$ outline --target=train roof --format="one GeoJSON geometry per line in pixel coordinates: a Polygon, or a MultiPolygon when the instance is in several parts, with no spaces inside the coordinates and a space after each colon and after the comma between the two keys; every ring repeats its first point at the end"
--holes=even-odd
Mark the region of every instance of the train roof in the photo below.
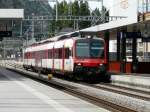
{"type": "Polygon", "coordinates": [[[58,41],[67,39],[71,39],[71,38],[76,40],[81,38],[85,38],[81,36],[84,35],[93,35],[93,33],[88,32],[84,32],[76,31],[74,32],[72,32],[61,35],[56,36],[52,38],[49,38],[45,40],[43,40],[39,42],[37,42],[27,47],[28,49],[28,47],[32,47],[45,44],[58,41]]]}

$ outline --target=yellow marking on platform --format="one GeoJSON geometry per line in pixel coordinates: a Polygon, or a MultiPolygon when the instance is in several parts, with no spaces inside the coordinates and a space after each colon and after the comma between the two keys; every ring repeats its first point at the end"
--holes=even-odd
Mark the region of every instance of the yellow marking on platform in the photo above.
{"type": "Polygon", "coordinates": [[[48,79],[51,80],[53,76],[52,74],[48,74],[48,79]]]}

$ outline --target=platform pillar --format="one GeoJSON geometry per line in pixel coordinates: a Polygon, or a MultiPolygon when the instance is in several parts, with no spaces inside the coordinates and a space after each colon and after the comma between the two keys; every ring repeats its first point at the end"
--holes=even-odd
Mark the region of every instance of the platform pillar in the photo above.
{"type": "Polygon", "coordinates": [[[117,61],[120,61],[120,30],[118,30],[117,33],[117,61]]]}
{"type": "Polygon", "coordinates": [[[121,62],[120,71],[123,73],[127,72],[126,71],[126,30],[122,30],[120,34],[122,35],[120,35],[121,37],[121,62]]]}
{"type": "Polygon", "coordinates": [[[107,70],[109,70],[109,39],[110,37],[109,30],[105,30],[107,31],[104,31],[104,38],[106,46],[106,60],[108,64],[107,65],[107,70]]]}
{"type": "Polygon", "coordinates": [[[138,61],[137,56],[137,38],[135,37],[133,37],[132,42],[132,61],[133,59],[132,64],[132,70],[133,74],[135,72],[137,72],[138,61]]]}

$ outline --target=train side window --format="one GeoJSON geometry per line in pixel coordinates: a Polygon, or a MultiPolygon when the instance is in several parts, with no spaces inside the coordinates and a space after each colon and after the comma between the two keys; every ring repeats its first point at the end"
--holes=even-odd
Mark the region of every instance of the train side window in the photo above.
{"type": "Polygon", "coordinates": [[[29,53],[27,51],[26,57],[27,55],[27,60],[29,57],[29,53]]]}
{"type": "Polygon", "coordinates": [[[55,49],[54,54],[54,58],[57,59],[58,59],[58,54],[59,56],[58,51],[58,49],[55,49]]]}
{"type": "Polygon", "coordinates": [[[59,57],[57,58],[61,59],[62,57],[62,48],[58,49],[59,51],[58,50],[59,54],[58,52],[59,57]]]}
{"type": "Polygon", "coordinates": [[[34,57],[34,52],[32,52],[32,60],[34,57]]]}
{"type": "Polygon", "coordinates": [[[55,49],[54,56],[55,59],[61,59],[62,57],[62,48],[58,48],[60,49],[55,49]]]}
{"type": "Polygon", "coordinates": [[[31,53],[29,51],[29,58],[30,60],[31,53]]]}
{"type": "Polygon", "coordinates": [[[43,50],[43,59],[46,59],[46,52],[47,51],[43,50]]]}
{"type": "Polygon", "coordinates": [[[73,54],[72,53],[74,52],[71,52],[71,49],[69,49],[69,56],[71,56],[72,58],[73,54]]]}
{"type": "Polygon", "coordinates": [[[72,56],[71,50],[69,48],[65,48],[65,59],[69,59],[70,56],[72,56]]]}
{"type": "Polygon", "coordinates": [[[29,53],[29,57],[28,57],[30,60],[30,51],[29,53]]]}
{"type": "Polygon", "coordinates": [[[32,52],[32,58],[35,58],[35,52],[32,52]]]}
{"type": "Polygon", "coordinates": [[[53,53],[51,48],[50,50],[49,48],[48,53],[48,58],[51,59],[52,59],[53,54],[51,53],[53,53]]]}
{"type": "Polygon", "coordinates": [[[48,58],[47,57],[47,52],[48,51],[44,50],[44,59],[48,58]]]}
{"type": "Polygon", "coordinates": [[[42,51],[39,51],[39,56],[41,60],[42,58],[42,51]]]}
{"type": "Polygon", "coordinates": [[[24,54],[25,59],[27,59],[27,53],[24,54]]]}
{"type": "Polygon", "coordinates": [[[27,58],[29,58],[29,54],[28,56],[29,53],[27,51],[27,58]]]}

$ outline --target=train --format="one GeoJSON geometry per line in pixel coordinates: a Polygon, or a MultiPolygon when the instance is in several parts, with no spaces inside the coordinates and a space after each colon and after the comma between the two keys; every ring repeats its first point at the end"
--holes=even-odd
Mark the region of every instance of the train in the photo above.
{"type": "Polygon", "coordinates": [[[104,79],[108,80],[110,79],[110,75],[108,75],[107,70],[106,47],[104,39],[96,37],[97,36],[83,36],[63,35],[64,36],[59,36],[59,39],[57,36],[57,40],[40,42],[36,44],[31,45],[24,49],[24,54],[23,67],[27,70],[29,69],[37,71],[38,70],[49,73],[54,74],[58,74],[62,76],[84,80],[99,80],[104,79]]]}

